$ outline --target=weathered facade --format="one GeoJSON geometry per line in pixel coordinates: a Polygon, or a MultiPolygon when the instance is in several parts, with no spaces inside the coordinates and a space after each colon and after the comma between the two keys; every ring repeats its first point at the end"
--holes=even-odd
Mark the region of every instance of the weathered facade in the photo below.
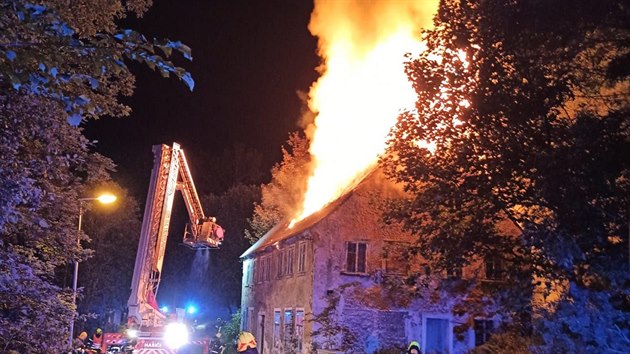
{"type": "Polygon", "coordinates": [[[400,195],[400,191],[379,175],[376,170],[353,189],[327,207],[290,228],[285,224],[276,226],[243,254],[242,328],[255,334],[262,353],[290,353],[311,351],[332,352],[373,353],[380,350],[401,348],[413,340],[419,341],[424,353],[461,353],[484,341],[496,323],[497,318],[469,319],[466,315],[454,316],[452,307],[462,299],[455,296],[444,296],[434,290],[436,281],[449,281],[450,276],[477,277],[484,267],[453,271],[448,274],[430,274],[420,260],[409,262],[404,254],[412,248],[413,236],[402,232],[398,226],[385,224],[382,220],[381,206],[385,198],[400,195]],[[423,283],[411,285],[403,283],[410,273],[425,274],[423,283]],[[475,323],[466,331],[454,331],[456,326],[467,321],[475,323]]]}

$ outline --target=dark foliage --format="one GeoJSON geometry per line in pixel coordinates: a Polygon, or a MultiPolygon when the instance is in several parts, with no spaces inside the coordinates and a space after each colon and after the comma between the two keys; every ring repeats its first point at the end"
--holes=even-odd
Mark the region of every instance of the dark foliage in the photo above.
{"type": "MultiPolygon", "coordinates": [[[[579,323],[578,315],[586,316],[605,328],[595,336],[588,328],[558,326],[550,333],[560,333],[573,347],[544,342],[553,348],[570,351],[584,344],[595,348],[618,348],[628,344],[628,311],[614,313],[606,303],[619,296],[628,298],[628,275],[619,270],[628,268],[628,212],[630,205],[629,175],[630,127],[627,72],[619,68],[630,54],[630,7],[619,1],[458,1],[443,1],[435,21],[435,28],[424,35],[429,50],[407,63],[407,73],[418,95],[416,111],[402,114],[390,136],[389,154],[381,161],[391,177],[403,185],[415,197],[399,205],[389,216],[404,222],[405,228],[417,234],[422,256],[443,267],[471,264],[475,259],[498,255],[511,264],[508,274],[526,272],[539,279],[547,279],[545,290],[559,290],[567,310],[573,298],[590,299],[595,306],[592,312],[568,315],[579,323]],[[436,151],[430,152],[420,142],[435,143],[436,151]]],[[[531,298],[532,292],[516,292],[523,299],[531,298]]]]}

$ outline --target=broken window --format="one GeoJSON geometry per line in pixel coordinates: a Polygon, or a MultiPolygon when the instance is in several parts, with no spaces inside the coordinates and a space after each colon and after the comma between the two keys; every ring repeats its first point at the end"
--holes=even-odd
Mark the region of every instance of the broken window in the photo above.
{"type": "Polygon", "coordinates": [[[366,263],[366,256],[367,244],[364,242],[347,242],[346,263],[346,271],[350,273],[366,273],[367,268],[366,263]]]}

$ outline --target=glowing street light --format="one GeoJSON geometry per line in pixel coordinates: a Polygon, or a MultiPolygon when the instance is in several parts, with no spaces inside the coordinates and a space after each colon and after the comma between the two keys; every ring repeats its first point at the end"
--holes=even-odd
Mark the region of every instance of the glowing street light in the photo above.
{"type": "Polygon", "coordinates": [[[109,204],[115,202],[117,198],[115,195],[109,193],[105,193],[95,198],[83,198],[79,200],[97,200],[102,203],[105,204],[109,204]]]}
{"type": "MultiPolygon", "coordinates": [[[[88,201],[92,201],[96,200],[103,204],[109,204],[114,202],[117,198],[116,196],[110,193],[104,193],[97,197],[85,198],[79,198],[79,211],[78,226],[76,242],[78,247],[80,246],[80,235],[82,227],[82,220],[84,212],[83,203],[88,201]]],[[[78,274],[78,270],[79,262],[75,258],[74,265],[73,283],[72,300],[72,304],[76,305],[77,286],[78,274]]],[[[73,334],[74,328],[74,314],[73,314],[70,322],[69,339],[69,345],[72,349],[73,334]]]]}

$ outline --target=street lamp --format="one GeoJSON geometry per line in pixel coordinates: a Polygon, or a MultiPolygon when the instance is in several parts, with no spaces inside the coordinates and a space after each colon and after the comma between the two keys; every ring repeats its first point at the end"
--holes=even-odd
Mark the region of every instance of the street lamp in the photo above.
{"type": "MultiPolygon", "coordinates": [[[[95,200],[101,203],[106,204],[112,203],[118,198],[114,195],[109,193],[105,193],[97,197],[87,198],[79,198],[79,209],[78,226],[76,242],[78,247],[80,246],[80,235],[82,227],[82,219],[84,212],[83,203],[87,201],[93,201],[95,200]]],[[[76,305],[77,286],[79,262],[76,258],[74,261],[74,266],[72,298],[72,304],[76,305]]],[[[72,348],[73,335],[74,327],[74,312],[70,321],[69,340],[69,347],[72,348]]]]}

